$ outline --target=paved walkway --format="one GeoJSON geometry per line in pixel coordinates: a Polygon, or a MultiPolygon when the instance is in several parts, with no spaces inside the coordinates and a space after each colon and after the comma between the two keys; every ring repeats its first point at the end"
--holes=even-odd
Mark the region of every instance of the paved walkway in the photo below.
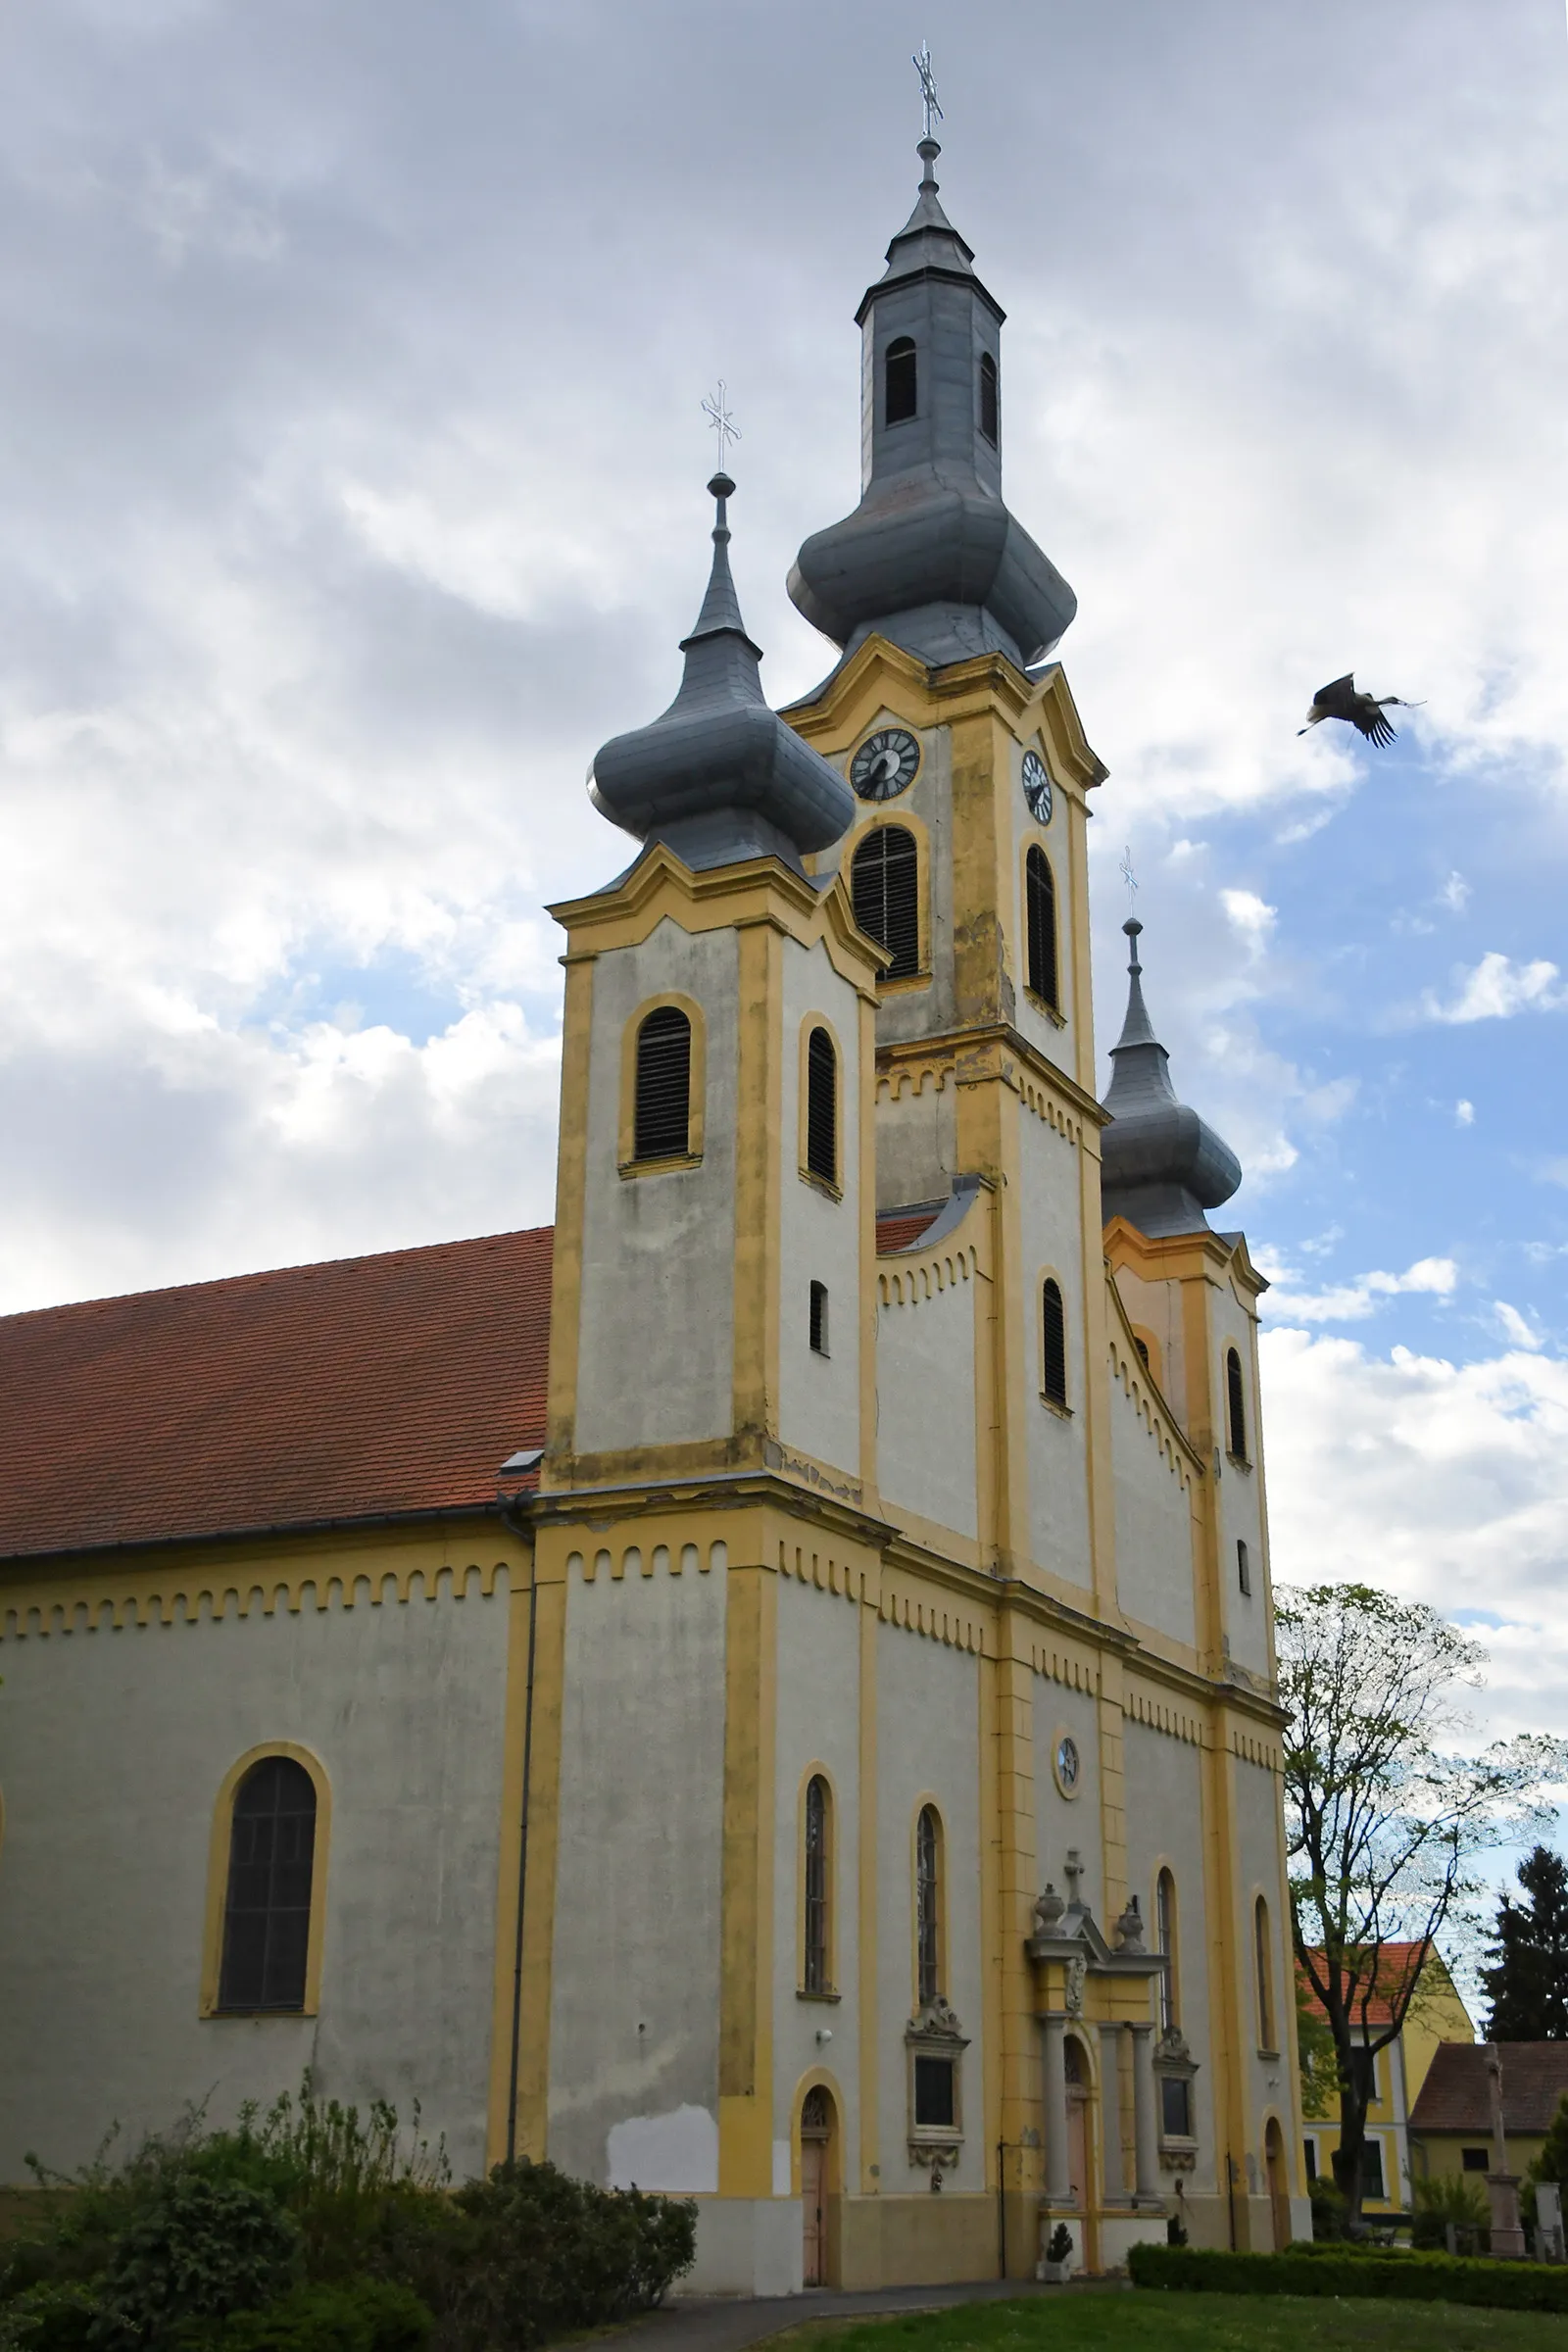
{"type": "MultiPolygon", "coordinates": [[[[1060,2294],[1065,2290],[1028,2280],[983,2280],[954,2284],[895,2287],[848,2293],[827,2289],[769,2299],[728,2298],[676,2300],[631,2328],[594,2339],[593,2352],[637,2346],[637,2352],[737,2352],[787,2329],[836,2318],[855,2318],[938,2309],[976,2302],[1060,2294]]],[[[1124,2280],[1076,2281],[1066,2292],[1117,2290],[1124,2280]]]]}

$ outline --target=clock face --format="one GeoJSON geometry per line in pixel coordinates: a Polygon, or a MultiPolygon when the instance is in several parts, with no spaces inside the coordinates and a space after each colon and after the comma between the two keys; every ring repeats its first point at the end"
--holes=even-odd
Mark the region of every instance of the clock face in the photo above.
{"type": "Polygon", "coordinates": [[[1053,808],[1053,787],[1045,764],[1037,752],[1030,750],[1025,754],[1022,765],[1022,780],[1025,797],[1031,813],[1042,825],[1049,823],[1053,808]]]}
{"type": "Polygon", "coordinates": [[[877,802],[889,800],[907,789],[919,767],[920,748],[914,736],[903,728],[887,728],[873,733],[858,748],[851,765],[850,775],[854,790],[862,801],[877,802]]]}
{"type": "Polygon", "coordinates": [[[1059,1740],[1055,1758],[1056,1776],[1064,1793],[1070,1793],[1075,1790],[1080,1775],[1080,1757],[1076,1741],[1068,1735],[1059,1740]]]}

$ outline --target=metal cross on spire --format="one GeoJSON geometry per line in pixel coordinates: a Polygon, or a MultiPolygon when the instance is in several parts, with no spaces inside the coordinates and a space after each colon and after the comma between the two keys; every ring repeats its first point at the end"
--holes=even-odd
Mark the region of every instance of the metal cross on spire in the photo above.
{"type": "Polygon", "coordinates": [[[1136,895],[1139,887],[1135,874],[1130,844],[1124,850],[1124,855],[1118,869],[1127,890],[1129,918],[1134,914],[1136,895]]]}
{"type": "Polygon", "coordinates": [[[944,119],[938,96],[928,40],[923,42],[921,51],[911,57],[920,80],[924,113],[924,137],[929,140],[934,136],[934,123],[944,119]]]}
{"type": "Polygon", "coordinates": [[[701,405],[704,413],[717,437],[719,471],[725,471],[727,465],[728,445],[739,440],[740,432],[734,425],[727,404],[725,380],[718,378],[716,395],[705,398],[701,405]]]}

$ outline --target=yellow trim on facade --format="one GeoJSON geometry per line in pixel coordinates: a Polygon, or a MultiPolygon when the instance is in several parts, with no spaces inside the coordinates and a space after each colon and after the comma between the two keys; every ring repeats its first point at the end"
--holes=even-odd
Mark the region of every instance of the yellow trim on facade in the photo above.
{"type": "Polygon", "coordinates": [[[311,1748],[291,1740],[260,1742],[235,1760],[224,1777],[215,1800],[209,1845],[198,2013],[204,2021],[232,2017],[254,2025],[259,2016],[274,2014],[283,2019],[318,2015],[324,1944],[332,1804],[331,1784],[324,1765],[311,1748]],[[241,1783],[258,1763],[274,1756],[289,1758],[307,1772],[317,1795],[305,1988],[301,2009],[271,2013],[219,2009],[234,1801],[241,1783]]]}
{"type": "Polygon", "coordinates": [[[772,1977],[773,1796],[776,1710],[776,1583],[768,1567],[730,1565],[726,1588],[726,1681],[722,1863],[718,2113],[719,2134],[718,2187],[720,2195],[758,2198],[772,2195],[771,2141],[773,2083],[772,1977]]]}

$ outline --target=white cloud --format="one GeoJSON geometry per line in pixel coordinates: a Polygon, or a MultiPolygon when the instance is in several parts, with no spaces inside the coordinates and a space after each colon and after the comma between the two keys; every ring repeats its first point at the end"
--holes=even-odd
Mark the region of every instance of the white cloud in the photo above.
{"type": "Polygon", "coordinates": [[[1471,896],[1471,884],[1456,870],[1451,872],[1437,896],[1438,903],[1456,913],[1463,911],[1471,896]]]}
{"type": "Polygon", "coordinates": [[[1490,1018],[1506,1018],[1522,1010],[1550,1010],[1559,1008],[1568,999],[1554,984],[1559,977],[1557,965],[1543,958],[1520,964],[1504,954],[1489,951],[1472,970],[1458,969],[1454,976],[1456,993],[1447,1004],[1441,1004],[1433,991],[1425,992],[1421,1006],[1426,1018],[1449,1024],[1464,1024],[1490,1018]]]}
{"type": "Polygon", "coordinates": [[[1525,1317],[1511,1305],[1501,1299],[1494,1301],[1494,1309],[1506,1337],[1513,1345],[1531,1351],[1540,1351],[1544,1344],[1525,1317]]]}
{"type": "Polygon", "coordinates": [[[1277,920],[1277,909],[1250,891],[1226,888],[1220,894],[1225,912],[1232,925],[1247,941],[1252,954],[1260,953],[1277,920]]]}
{"type": "Polygon", "coordinates": [[[1296,1320],[1311,1323],[1356,1321],[1370,1317],[1386,1299],[1400,1295],[1423,1294],[1446,1298],[1453,1293],[1459,1276],[1455,1261],[1449,1258],[1427,1257],[1415,1262],[1400,1275],[1376,1270],[1317,1292],[1295,1289],[1289,1266],[1275,1258],[1265,1270],[1274,1287],[1264,1298],[1261,1310],[1270,1321],[1296,1320]]]}
{"type": "Polygon", "coordinates": [[[1462,1128],[1473,1126],[1475,1118],[1474,1102],[1462,1098],[1455,1102],[1454,1109],[1455,1124],[1462,1128]]]}
{"type": "Polygon", "coordinates": [[[1558,1729],[1568,1678],[1568,1617],[1560,1605],[1568,1559],[1568,1362],[1522,1349],[1463,1366],[1396,1348],[1385,1358],[1351,1339],[1271,1328],[1261,1336],[1273,1569],[1279,1579],[1299,1584],[1358,1576],[1447,1612],[1482,1612],[1491,1622],[1478,1629],[1494,1659],[1484,1711],[1493,1732],[1558,1729]]]}

